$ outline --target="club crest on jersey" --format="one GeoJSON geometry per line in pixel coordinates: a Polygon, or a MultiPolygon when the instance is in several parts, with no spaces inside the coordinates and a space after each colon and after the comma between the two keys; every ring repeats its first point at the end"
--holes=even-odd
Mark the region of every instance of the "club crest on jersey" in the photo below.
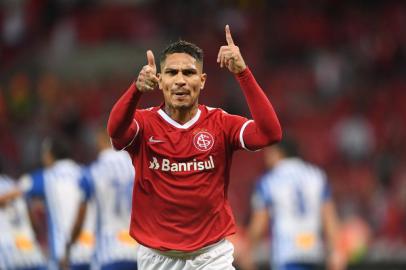
{"type": "Polygon", "coordinates": [[[207,151],[211,149],[214,144],[214,138],[209,132],[205,131],[201,131],[197,133],[196,133],[193,139],[193,143],[196,148],[201,151],[207,151]]]}

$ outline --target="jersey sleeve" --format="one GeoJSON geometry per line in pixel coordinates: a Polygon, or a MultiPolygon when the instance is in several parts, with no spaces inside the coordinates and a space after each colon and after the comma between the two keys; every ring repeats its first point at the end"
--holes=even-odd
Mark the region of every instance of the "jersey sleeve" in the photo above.
{"type": "Polygon", "coordinates": [[[136,127],[136,131],[135,135],[129,145],[124,148],[126,150],[129,146],[133,147],[139,142],[144,130],[144,125],[145,109],[137,109],[134,115],[134,119],[133,122],[135,123],[136,127]]]}
{"type": "Polygon", "coordinates": [[[238,81],[246,99],[249,108],[254,121],[250,122],[243,133],[244,143],[247,149],[258,150],[281,140],[282,132],[278,118],[272,104],[264,92],[255,79],[249,68],[246,68],[244,71],[236,75],[238,81]]]}
{"type": "Polygon", "coordinates": [[[118,150],[121,150],[131,145],[137,136],[140,129],[139,125],[136,118],[136,108],[142,93],[136,90],[135,82],[124,92],[124,93],[115,104],[111,110],[107,125],[107,131],[111,139],[111,142],[114,148],[118,150]]]}
{"type": "Polygon", "coordinates": [[[253,210],[262,210],[268,208],[271,204],[271,197],[266,186],[267,186],[265,182],[265,177],[262,177],[256,185],[253,194],[251,198],[251,206],[253,210]]]}
{"type": "Polygon", "coordinates": [[[43,170],[39,170],[34,172],[33,173],[22,176],[18,184],[20,189],[24,192],[25,196],[29,198],[35,196],[44,197],[45,193],[44,176],[44,172],[43,170]]]}
{"type": "Polygon", "coordinates": [[[331,188],[329,184],[326,176],[323,177],[323,179],[322,194],[322,201],[325,202],[330,200],[331,198],[332,200],[331,188]]]}
{"type": "Polygon", "coordinates": [[[227,112],[223,111],[223,117],[224,129],[229,142],[234,150],[243,149],[248,150],[245,145],[244,138],[243,140],[243,135],[244,131],[247,126],[252,120],[248,120],[247,118],[241,116],[229,114],[227,112]]]}
{"type": "Polygon", "coordinates": [[[82,176],[80,180],[79,185],[81,192],[81,197],[82,201],[86,201],[90,200],[94,193],[94,186],[93,179],[91,173],[91,169],[89,168],[86,168],[82,169],[82,176]]]}
{"type": "Polygon", "coordinates": [[[138,138],[141,128],[140,123],[142,123],[142,118],[139,113],[136,112],[133,118],[131,123],[128,128],[126,137],[118,138],[111,138],[111,143],[115,150],[124,150],[133,145],[137,138],[138,138]]]}

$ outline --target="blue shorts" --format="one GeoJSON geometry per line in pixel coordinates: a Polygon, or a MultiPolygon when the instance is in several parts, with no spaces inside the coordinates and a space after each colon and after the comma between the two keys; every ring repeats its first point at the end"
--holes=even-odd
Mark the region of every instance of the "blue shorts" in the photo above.
{"type": "Polygon", "coordinates": [[[279,270],[315,270],[320,269],[317,264],[305,263],[287,263],[289,264],[285,264],[280,267],[279,270]]]}
{"type": "Polygon", "coordinates": [[[71,265],[69,269],[72,270],[90,270],[90,264],[81,264],[77,265],[71,265]]]}
{"type": "Polygon", "coordinates": [[[105,265],[101,267],[101,270],[137,270],[137,262],[131,261],[119,261],[121,262],[117,262],[105,265]]]}
{"type": "Polygon", "coordinates": [[[39,266],[37,267],[22,268],[18,268],[17,270],[44,270],[48,269],[44,266],[39,266]]]}

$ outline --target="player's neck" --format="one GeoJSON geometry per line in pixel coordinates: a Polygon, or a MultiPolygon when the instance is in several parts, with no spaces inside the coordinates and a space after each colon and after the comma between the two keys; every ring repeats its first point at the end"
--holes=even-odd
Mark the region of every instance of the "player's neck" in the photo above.
{"type": "Polygon", "coordinates": [[[192,119],[196,114],[198,110],[198,106],[197,104],[191,108],[186,108],[182,109],[182,108],[179,109],[171,107],[167,105],[165,105],[164,109],[165,113],[173,119],[173,120],[182,125],[186,123],[192,119]]]}

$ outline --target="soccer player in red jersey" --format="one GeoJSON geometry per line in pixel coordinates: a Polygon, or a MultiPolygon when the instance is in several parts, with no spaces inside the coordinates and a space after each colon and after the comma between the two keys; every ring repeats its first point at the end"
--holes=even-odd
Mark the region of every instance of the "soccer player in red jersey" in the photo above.
{"type": "Polygon", "coordinates": [[[220,47],[217,60],[220,66],[232,72],[239,83],[246,98],[253,120],[249,120],[243,117],[229,114],[220,109],[207,107],[198,103],[199,95],[204,86],[207,76],[203,71],[203,51],[192,43],[181,41],[170,44],[162,53],[160,59],[161,74],[157,74],[157,69],[152,51],[147,51],[148,64],[143,67],[136,80],[114,105],[108,121],[108,130],[113,146],[117,149],[125,149],[130,155],[137,172],[133,190],[133,196],[130,234],[140,245],[138,256],[138,269],[233,269],[233,245],[224,238],[235,233],[235,223],[227,195],[232,157],[233,152],[239,149],[256,150],[280,141],[282,132],[277,116],[270,102],[246,65],[238,47],[234,44],[228,24],[225,29],[227,45],[220,47]],[[154,90],[158,86],[163,93],[164,101],[162,105],[146,109],[137,109],[137,104],[144,93],[154,90]]]}

